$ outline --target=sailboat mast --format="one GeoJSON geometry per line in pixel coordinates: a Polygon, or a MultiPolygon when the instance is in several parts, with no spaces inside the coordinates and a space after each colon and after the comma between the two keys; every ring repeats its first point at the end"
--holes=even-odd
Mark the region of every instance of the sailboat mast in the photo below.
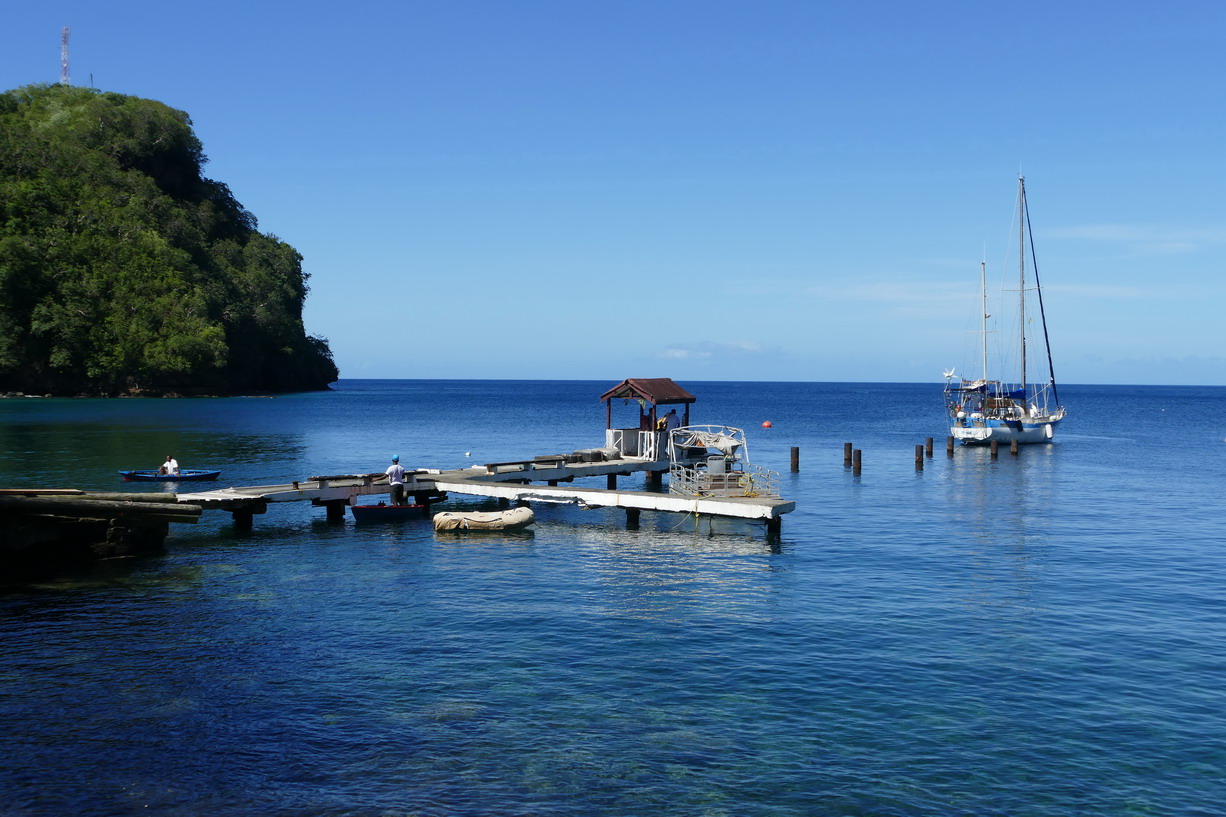
{"type": "Polygon", "coordinates": [[[988,377],[988,367],[987,358],[988,354],[987,345],[987,322],[989,315],[987,308],[986,279],[986,262],[981,260],[981,325],[983,380],[986,385],[988,377]]]}
{"type": "Polygon", "coordinates": [[[1026,366],[1025,299],[1025,224],[1027,219],[1024,183],[1024,178],[1019,176],[1018,220],[1019,234],[1019,325],[1020,347],[1020,366],[1021,390],[1025,395],[1027,379],[1026,366]]]}

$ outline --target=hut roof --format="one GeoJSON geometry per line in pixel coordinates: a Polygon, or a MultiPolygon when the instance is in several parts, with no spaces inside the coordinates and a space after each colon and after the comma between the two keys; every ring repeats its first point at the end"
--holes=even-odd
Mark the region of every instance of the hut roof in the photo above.
{"type": "Polygon", "coordinates": [[[618,398],[627,399],[643,399],[655,405],[678,404],[693,404],[696,398],[669,378],[632,378],[623,381],[602,395],[600,401],[607,401],[618,398]]]}

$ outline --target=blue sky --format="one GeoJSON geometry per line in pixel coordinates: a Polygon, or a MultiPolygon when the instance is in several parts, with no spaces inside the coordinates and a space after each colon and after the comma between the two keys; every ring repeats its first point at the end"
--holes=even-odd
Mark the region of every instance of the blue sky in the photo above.
{"type": "Polygon", "coordinates": [[[860,3],[778,2],[300,2],[49,2],[11,4],[0,27],[0,72],[5,89],[60,79],[60,28],[69,25],[72,83],[159,100],[188,113],[210,159],[205,175],[226,183],[261,226],[300,250],[312,281],[304,316],[309,332],[328,337],[343,377],[744,380],[939,381],[945,367],[971,368],[966,340],[975,320],[981,259],[992,276],[1014,275],[1009,236],[1018,173],[1026,178],[1058,378],[1065,383],[1226,384],[1226,104],[1226,4],[1215,2],[860,3]]]}

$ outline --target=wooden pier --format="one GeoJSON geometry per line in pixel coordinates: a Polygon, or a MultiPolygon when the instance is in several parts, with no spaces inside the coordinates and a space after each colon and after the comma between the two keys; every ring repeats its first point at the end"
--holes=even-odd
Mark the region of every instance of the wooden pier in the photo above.
{"type": "MultiPolygon", "coordinates": [[[[505,503],[567,503],[589,508],[608,507],[625,509],[629,526],[637,524],[641,510],[702,515],[765,521],[769,533],[779,533],[782,515],[795,510],[795,501],[764,497],[691,497],[662,492],[662,474],[669,469],[669,461],[633,457],[591,462],[568,462],[569,457],[558,455],[524,460],[488,463],[458,470],[421,469],[406,473],[405,494],[426,508],[455,494],[495,498],[505,503]],[[645,474],[648,486],[657,490],[617,490],[617,477],[645,474]],[[605,477],[605,488],[560,485],[578,480],[605,477]]],[[[293,484],[227,488],[201,492],[178,494],[179,501],[206,510],[230,511],[238,528],[250,528],[254,516],[265,512],[270,503],[306,501],[325,508],[329,521],[343,520],[346,507],[355,503],[358,497],[390,492],[385,474],[352,474],[314,477],[293,484]]]]}
{"type": "MultiPolygon", "coordinates": [[[[496,498],[502,503],[568,503],[586,507],[624,508],[629,526],[637,525],[642,510],[692,514],[765,521],[769,534],[780,532],[782,515],[795,510],[795,502],[778,497],[777,487],[766,496],[755,495],[753,477],[719,467],[717,472],[703,473],[706,485],[682,484],[680,493],[664,492],[663,475],[672,469],[667,450],[669,429],[690,425],[690,407],[696,398],[669,378],[625,379],[599,397],[605,405],[605,447],[511,461],[493,462],[457,470],[421,469],[406,473],[405,493],[429,515],[430,505],[445,500],[450,493],[496,498]],[[614,427],[614,402],[635,407],[637,415],[629,427],[614,427]],[[617,490],[618,477],[645,474],[647,491],[617,490]],[[576,479],[605,479],[604,488],[572,486],[576,479]],[[662,406],[683,406],[683,417],[677,418],[675,408],[664,415],[662,406]],[[741,478],[747,479],[745,490],[739,488],[741,478]]],[[[181,501],[204,508],[230,511],[240,529],[250,527],[254,516],[265,512],[269,503],[303,501],[326,508],[328,520],[343,520],[346,506],[354,504],[359,496],[390,493],[384,474],[354,474],[314,477],[287,485],[246,487],[180,494],[181,501]]],[[[743,431],[736,447],[722,454],[736,460],[735,448],[743,445],[743,431]]]]}

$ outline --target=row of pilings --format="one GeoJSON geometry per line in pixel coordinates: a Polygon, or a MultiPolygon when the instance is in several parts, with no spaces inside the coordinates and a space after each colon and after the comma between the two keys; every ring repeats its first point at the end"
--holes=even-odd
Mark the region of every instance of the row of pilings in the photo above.
{"type": "MultiPolygon", "coordinates": [[[[858,475],[862,472],[862,450],[854,447],[853,442],[844,442],[843,447],[843,466],[850,468],[853,474],[858,475]]],[[[925,461],[933,457],[934,447],[934,438],[926,437],[924,443],[915,445],[915,470],[923,470],[925,461]]],[[[947,456],[953,458],[956,441],[953,436],[947,436],[946,441],[946,450],[947,456]]],[[[799,448],[792,447],[792,472],[797,472],[799,468],[799,448]]],[[[999,442],[993,439],[989,445],[991,459],[996,459],[999,455],[999,442]]],[[[1011,455],[1015,456],[1019,455],[1019,443],[1015,440],[1010,442],[1009,450],[1011,455]]]]}

